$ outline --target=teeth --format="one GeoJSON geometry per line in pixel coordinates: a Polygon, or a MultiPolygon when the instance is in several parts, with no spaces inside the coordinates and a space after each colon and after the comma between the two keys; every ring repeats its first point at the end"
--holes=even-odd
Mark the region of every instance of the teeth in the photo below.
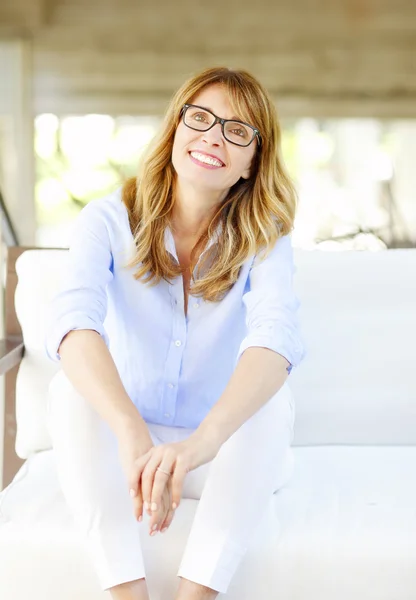
{"type": "Polygon", "coordinates": [[[209,156],[195,152],[191,152],[191,156],[192,156],[201,162],[215,166],[219,167],[223,166],[221,162],[209,156]]]}

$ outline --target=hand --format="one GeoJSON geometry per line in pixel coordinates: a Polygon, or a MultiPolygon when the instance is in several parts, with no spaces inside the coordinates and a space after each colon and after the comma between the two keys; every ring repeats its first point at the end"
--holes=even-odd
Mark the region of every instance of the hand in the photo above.
{"type": "Polygon", "coordinates": [[[141,492],[141,488],[138,484],[136,462],[154,446],[151,438],[146,441],[141,441],[138,433],[133,431],[129,432],[125,431],[123,436],[118,437],[118,449],[120,462],[127,481],[127,484],[130,490],[134,490],[134,494],[130,491],[130,495],[133,503],[133,510],[136,520],[142,521],[143,511],[143,500],[141,492]]]}
{"type": "Polygon", "coordinates": [[[139,482],[141,482],[141,495],[144,501],[145,509],[151,518],[149,524],[151,533],[155,524],[157,526],[156,531],[170,525],[174,513],[166,515],[162,500],[166,488],[171,491],[172,503],[171,508],[172,512],[179,506],[181,499],[184,479],[188,472],[212,460],[219,450],[213,442],[207,442],[197,436],[196,432],[186,440],[179,442],[155,446],[135,462],[136,473],[134,478],[138,485],[134,489],[136,493],[140,495],[139,482]]]}
{"type": "Polygon", "coordinates": [[[158,510],[153,513],[156,518],[149,523],[149,531],[150,535],[155,535],[159,531],[163,533],[170,525],[173,519],[175,513],[172,507],[172,495],[170,477],[166,484],[162,493],[161,500],[159,504],[158,510]],[[152,526],[156,528],[152,531],[152,526]]]}

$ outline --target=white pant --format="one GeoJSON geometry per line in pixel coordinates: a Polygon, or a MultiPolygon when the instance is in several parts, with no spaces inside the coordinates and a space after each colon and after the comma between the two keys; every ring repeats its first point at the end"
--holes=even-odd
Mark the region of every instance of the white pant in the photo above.
{"type": "MultiPolygon", "coordinates": [[[[186,474],[182,497],[200,499],[177,575],[225,593],[251,538],[272,498],[272,494],[289,480],[293,472],[294,460],[292,448],[295,408],[289,387],[286,382],[278,393],[224,443],[214,460],[186,474]]],[[[135,520],[127,485],[118,457],[117,441],[111,429],[86,400],[77,393],[63,372],[59,371],[51,382],[48,409],[48,427],[52,438],[60,483],[65,497],[77,525],[85,538],[102,588],[106,589],[122,583],[146,577],[138,529],[147,525],[145,519],[140,524],[135,520]]],[[[147,423],[154,445],[186,439],[193,430],[147,423]]]]}

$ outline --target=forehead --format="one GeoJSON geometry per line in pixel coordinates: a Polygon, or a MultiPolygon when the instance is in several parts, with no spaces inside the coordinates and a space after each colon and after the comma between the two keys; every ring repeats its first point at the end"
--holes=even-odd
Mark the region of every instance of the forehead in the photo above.
{"type": "Polygon", "coordinates": [[[214,84],[204,88],[191,99],[190,103],[199,105],[210,110],[220,117],[229,119],[236,118],[242,120],[244,120],[245,115],[242,113],[248,114],[245,110],[241,110],[232,99],[230,94],[224,85],[218,84],[214,84]]]}

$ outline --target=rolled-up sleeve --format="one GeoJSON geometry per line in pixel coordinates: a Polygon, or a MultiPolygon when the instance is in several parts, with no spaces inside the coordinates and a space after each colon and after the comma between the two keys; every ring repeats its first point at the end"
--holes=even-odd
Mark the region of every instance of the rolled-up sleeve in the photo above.
{"type": "Polygon", "coordinates": [[[249,290],[243,296],[243,302],[246,308],[246,318],[247,334],[240,346],[237,361],[248,347],[262,347],[270,349],[286,358],[290,364],[288,371],[299,365],[306,353],[300,331],[297,313],[300,303],[293,290],[293,277],[295,270],[290,234],[278,239],[278,240],[266,259],[255,258],[249,276],[249,290]]]}
{"type": "Polygon", "coordinates": [[[109,343],[108,337],[103,325],[107,311],[107,287],[113,276],[113,262],[108,228],[102,206],[97,201],[93,201],[82,209],[75,222],[72,233],[67,266],[61,277],[60,290],[50,303],[45,339],[45,347],[47,355],[54,361],[60,361],[58,351],[61,341],[70,330],[88,329],[96,331],[101,335],[108,347],[109,343]]]}

